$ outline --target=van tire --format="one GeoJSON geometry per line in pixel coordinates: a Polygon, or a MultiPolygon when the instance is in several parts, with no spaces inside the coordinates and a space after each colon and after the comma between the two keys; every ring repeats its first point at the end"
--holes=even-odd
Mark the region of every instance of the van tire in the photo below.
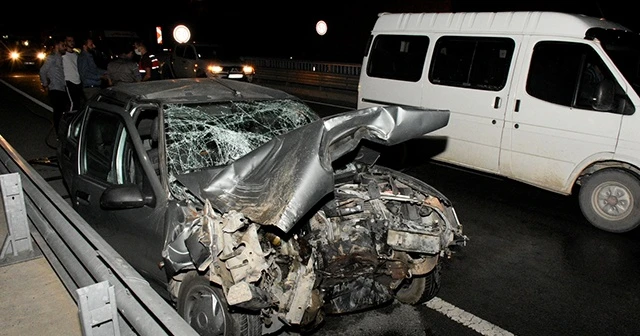
{"type": "Polygon", "coordinates": [[[579,205],[583,215],[592,225],[602,230],[614,233],[620,233],[632,230],[640,225],[640,180],[632,174],[626,171],[618,169],[605,169],[597,172],[586,178],[583,182],[579,192],[579,205]]]}
{"type": "Polygon", "coordinates": [[[201,335],[232,336],[257,336],[261,335],[262,326],[259,314],[248,314],[233,312],[230,311],[225,297],[221,288],[211,283],[208,278],[194,271],[186,274],[180,286],[177,302],[177,312],[201,335]],[[209,322],[204,325],[198,322],[196,316],[206,316],[199,320],[209,322]]]}

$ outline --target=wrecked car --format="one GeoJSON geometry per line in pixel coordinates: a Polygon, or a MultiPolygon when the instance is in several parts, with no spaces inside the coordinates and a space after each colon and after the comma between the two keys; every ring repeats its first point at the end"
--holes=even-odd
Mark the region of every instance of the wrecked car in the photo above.
{"type": "Polygon", "coordinates": [[[440,269],[456,248],[467,241],[450,200],[425,182],[375,163],[379,155],[366,144],[394,145],[447,125],[449,117],[448,111],[414,110],[397,106],[372,108],[320,118],[304,102],[284,92],[244,82],[211,78],[166,80],[119,85],[102,90],[79,112],[63,116],[58,162],[74,209],[175,307],[197,332],[203,335],[264,335],[286,330],[305,331],[319,328],[325,315],[360,311],[396,300],[412,305],[434,298],[440,287],[440,269]]]}

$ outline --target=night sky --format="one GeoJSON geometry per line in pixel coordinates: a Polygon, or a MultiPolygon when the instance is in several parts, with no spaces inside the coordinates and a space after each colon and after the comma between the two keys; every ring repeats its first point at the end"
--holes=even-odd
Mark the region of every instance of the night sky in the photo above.
{"type": "Polygon", "coordinates": [[[73,9],[74,2],[65,2],[66,8],[59,1],[37,4],[30,2],[14,2],[11,6],[18,6],[9,17],[6,10],[0,23],[0,34],[16,32],[45,35],[70,32],[79,37],[89,32],[103,29],[135,31],[150,43],[155,41],[155,25],[164,27],[165,45],[173,43],[169,30],[180,22],[191,27],[194,40],[220,43],[236,48],[241,55],[260,57],[286,57],[322,61],[360,63],[365,44],[379,12],[489,11],[548,10],[583,14],[606,18],[620,23],[635,31],[640,30],[638,18],[629,14],[635,11],[631,3],[617,0],[569,2],[540,0],[530,3],[522,1],[440,0],[394,0],[380,1],[330,0],[311,2],[290,2],[264,1],[254,4],[238,1],[184,0],[161,1],[135,0],[111,0],[98,2],[81,2],[73,9]],[[329,27],[326,35],[320,36],[314,31],[317,20],[325,20],[329,27]],[[101,3],[102,9],[93,6],[101,3]]]}

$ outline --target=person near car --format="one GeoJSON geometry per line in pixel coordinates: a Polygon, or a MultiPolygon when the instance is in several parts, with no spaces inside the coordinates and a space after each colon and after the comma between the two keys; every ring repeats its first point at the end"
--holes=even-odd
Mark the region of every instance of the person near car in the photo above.
{"type": "Polygon", "coordinates": [[[64,112],[69,111],[70,105],[70,100],[67,91],[63,67],[63,55],[65,55],[67,48],[65,38],[55,38],[53,47],[40,69],[39,74],[42,90],[46,92],[53,111],[53,124],[56,135],[59,129],[59,122],[64,112]]]}
{"type": "Polygon", "coordinates": [[[146,44],[143,41],[139,40],[134,43],[135,53],[140,57],[139,64],[139,70],[141,78],[141,81],[157,80],[161,78],[159,61],[155,55],[150,52],[147,48],[146,44]]]}
{"type": "Polygon", "coordinates": [[[98,67],[94,57],[96,47],[92,38],[88,37],[83,40],[82,48],[78,56],[77,62],[78,64],[78,70],[84,93],[85,98],[88,99],[97,93],[102,87],[103,79],[106,79],[106,70],[98,67]]]}
{"type": "Polygon", "coordinates": [[[118,53],[116,58],[108,63],[107,68],[107,76],[109,85],[116,85],[120,83],[125,83],[140,82],[141,80],[138,63],[133,60],[133,49],[129,48],[130,49],[124,49],[118,53]]]}
{"type": "Polygon", "coordinates": [[[85,98],[80,75],[78,68],[78,52],[75,48],[75,41],[74,36],[68,35],[65,37],[66,47],[66,53],[62,56],[64,73],[67,89],[71,102],[70,111],[78,110],[85,100],[85,98]]]}

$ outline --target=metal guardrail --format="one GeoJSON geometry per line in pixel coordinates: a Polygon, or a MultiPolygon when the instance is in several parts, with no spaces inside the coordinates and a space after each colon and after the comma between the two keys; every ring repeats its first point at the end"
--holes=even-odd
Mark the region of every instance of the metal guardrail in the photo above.
{"type": "Polygon", "coordinates": [[[362,65],[349,63],[337,63],[286,59],[254,58],[249,57],[244,59],[256,68],[256,79],[261,80],[267,80],[291,84],[301,84],[315,87],[320,90],[327,88],[357,92],[360,73],[362,65]]]}
{"type": "Polygon", "coordinates": [[[358,87],[361,68],[360,64],[346,63],[339,63],[284,59],[245,57],[245,61],[253,65],[256,69],[255,81],[260,84],[283,90],[305,99],[314,99],[350,106],[355,108],[357,104],[358,87]]]}
{"type": "Polygon", "coordinates": [[[31,234],[69,292],[78,304],[79,297],[76,290],[97,284],[107,282],[113,287],[117,304],[120,333],[126,335],[198,335],[163,298],[153,290],[147,281],[138,273],[81,218],[79,214],[22,158],[4,138],[0,135],[0,173],[4,174],[15,173],[19,174],[23,191],[27,216],[32,230],[31,234]]]}

